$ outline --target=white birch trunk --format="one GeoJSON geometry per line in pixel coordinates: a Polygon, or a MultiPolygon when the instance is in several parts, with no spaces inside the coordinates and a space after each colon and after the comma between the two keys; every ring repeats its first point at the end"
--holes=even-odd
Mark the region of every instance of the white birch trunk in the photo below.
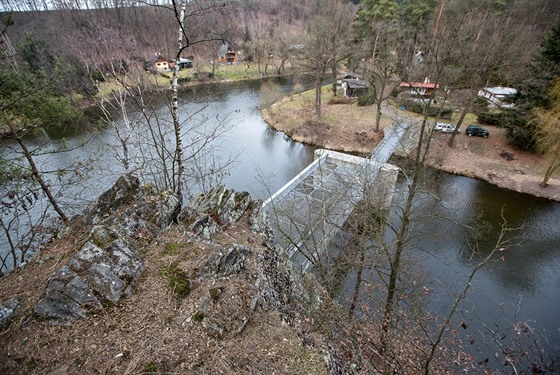
{"type": "Polygon", "coordinates": [[[179,63],[180,54],[183,48],[183,37],[186,6],[186,0],[182,0],[179,19],[179,27],[175,60],[175,65],[174,65],[171,89],[172,91],[172,115],[176,144],[174,163],[176,167],[174,182],[177,196],[182,202],[183,186],[183,173],[184,169],[183,162],[183,155],[181,135],[181,124],[178,112],[178,81],[179,63]]]}

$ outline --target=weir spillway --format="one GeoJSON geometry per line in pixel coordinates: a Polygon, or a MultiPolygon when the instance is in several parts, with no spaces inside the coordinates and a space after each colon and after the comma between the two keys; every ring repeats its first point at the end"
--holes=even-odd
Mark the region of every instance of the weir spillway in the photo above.
{"type": "Polygon", "coordinates": [[[398,168],[386,162],[403,139],[412,123],[395,123],[374,150],[369,159],[328,150],[316,150],[314,161],[285,185],[263,202],[263,207],[269,218],[275,237],[276,242],[285,252],[289,258],[305,270],[320,261],[322,255],[334,237],[363,198],[366,191],[375,197],[376,203],[380,208],[388,208],[391,203],[393,190],[398,176],[398,168]]]}

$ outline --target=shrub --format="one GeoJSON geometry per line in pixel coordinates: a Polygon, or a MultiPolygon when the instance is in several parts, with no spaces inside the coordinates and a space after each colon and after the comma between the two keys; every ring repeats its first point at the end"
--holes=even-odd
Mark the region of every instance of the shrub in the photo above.
{"type": "Polygon", "coordinates": [[[535,134],[537,130],[535,122],[529,122],[523,114],[514,110],[509,111],[505,111],[503,115],[504,124],[501,126],[505,126],[507,133],[508,140],[512,146],[525,150],[532,150],[536,149],[535,134]]]}
{"type": "Polygon", "coordinates": [[[505,117],[504,117],[502,112],[493,113],[491,112],[481,112],[477,114],[477,121],[482,124],[490,125],[503,126],[505,125],[505,117]]]}
{"type": "Polygon", "coordinates": [[[106,79],[105,78],[104,74],[99,69],[95,69],[91,74],[91,79],[95,80],[93,81],[105,82],[106,79]]]}
{"type": "MultiPolygon", "coordinates": [[[[437,117],[443,119],[451,119],[453,112],[453,110],[449,108],[441,108],[436,105],[432,105],[427,110],[427,115],[433,117],[437,117]]],[[[416,101],[409,99],[407,99],[402,101],[401,105],[405,106],[406,110],[420,114],[424,113],[425,103],[416,101]]]]}
{"type": "Polygon", "coordinates": [[[21,113],[27,117],[32,123],[52,129],[58,128],[62,129],[75,127],[83,121],[83,116],[82,112],[73,107],[64,97],[45,95],[37,95],[27,102],[21,109],[21,113]]]}
{"type": "Polygon", "coordinates": [[[204,319],[205,315],[204,313],[200,311],[196,311],[191,317],[193,322],[200,322],[204,319]]]}
{"type": "Polygon", "coordinates": [[[211,288],[209,291],[210,296],[213,302],[215,302],[218,300],[220,296],[223,292],[223,288],[219,287],[217,288],[211,288]]]}
{"type": "Polygon", "coordinates": [[[173,242],[171,243],[167,243],[164,248],[162,252],[159,255],[160,258],[164,258],[163,257],[176,255],[180,253],[180,247],[178,243],[173,242]]]}
{"type": "Polygon", "coordinates": [[[525,150],[533,150],[535,147],[535,141],[534,137],[536,130],[535,125],[527,120],[523,113],[517,110],[504,110],[499,112],[483,112],[478,114],[477,121],[482,124],[499,126],[505,128],[509,143],[513,146],[525,150]]]}
{"type": "Polygon", "coordinates": [[[487,100],[481,97],[477,97],[473,102],[473,112],[477,114],[481,113],[482,112],[487,112],[489,104],[487,100]]]}
{"type": "MultiPolygon", "coordinates": [[[[350,104],[354,101],[344,96],[333,96],[328,100],[328,104],[330,105],[345,104],[350,104]]],[[[292,96],[289,97],[292,98],[292,96]]]]}
{"type": "Polygon", "coordinates": [[[357,102],[358,106],[368,106],[372,105],[376,102],[376,98],[373,91],[367,91],[367,92],[359,96],[358,97],[357,102]]]}
{"type": "Polygon", "coordinates": [[[185,271],[184,271],[175,265],[172,265],[164,267],[160,270],[160,274],[167,279],[169,287],[172,289],[173,296],[177,299],[180,300],[184,298],[190,294],[191,289],[190,285],[190,281],[185,271]]]}

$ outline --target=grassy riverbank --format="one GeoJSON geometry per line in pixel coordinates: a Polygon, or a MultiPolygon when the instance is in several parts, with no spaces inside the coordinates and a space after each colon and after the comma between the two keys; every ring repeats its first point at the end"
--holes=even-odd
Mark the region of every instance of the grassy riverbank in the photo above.
{"type": "MultiPolygon", "coordinates": [[[[516,149],[508,144],[504,128],[484,125],[490,132],[489,138],[469,137],[463,132],[456,136],[454,147],[449,149],[446,142],[450,135],[443,133],[434,133],[432,137],[431,155],[428,163],[441,170],[451,173],[480,179],[504,188],[553,200],[560,201],[560,171],[556,172],[549,181],[549,186],[545,188],[539,186],[547,166],[547,161],[537,154],[516,149]]],[[[263,110],[263,116],[271,127],[286,134],[296,141],[328,149],[359,154],[369,154],[382,136],[373,131],[375,127],[375,110],[373,106],[361,107],[353,100],[345,100],[339,97],[335,98],[326,85],[323,89],[323,101],[322,120],[316,121],[314,109],[314,94],[312,90],[289,96],[263,110]]],[[[382,116],[381,130],[392,124],[393,118],[389,115],[399,112],[397,104],[392,102],[382,116]]],[[[476,116],[470,113],[463,123],[462,130],[470,123],[476,123],[476,116]]],[[[409,112],[400,112],[402,116],[420,118],[416,114],[409,112]]],[[[450,123],[457,123],[459,113],[454,113],[450,123]]]]}
{"type": "MultiPolygon", "coordinates": [[[[58,103],[65,102],[67,108],[66,112],[71,112],[75,118],[80,120],[72,121],[78,128],[96,124],[100,115],[99,106],[100,101],[115,101],[115,96],[118,97],[120,92],[128,91],[126,95],[138,95],[139,93],[151,95],[158,92],[168,92],[170,87],[172,78],[172,72],[153,73],[142,70],[128,72],[126,76],[121,76],[117,79],[109,78],[105,81],[96,82],[98,92],[93,97],[87,98],[81,94],[74,93],[67,97],[60,96],[52,98],[58,103]],[[80,112],[86,116],[80,116],[80,112]]],[[[274,67],[268,66],[266,75],[264,73],[265,65],[239,63],[229,64],[216,64],[213,68],[211,63],[200,63],[189,69],[180,70],[178,77],[180,88],[184,88],[212,83],[240,81],[274,77],[279,75],[274,67]]],[[[23,128],[31,129],[45,126],[43,122],[54,129],[58,126],[56,119],[50,118],[44,121],[36,119],[30,123],[26,121],[14,121],[13,125],[17,131],[21,132],[23,128]]],[[[12,137],[12,131],[5,122],[0,122],[0,138],[12,137]]],[[[55,113],[59,114],[65,112],[56,108],[52,108],[55,113]]],[[[67,129],[71,124],[65,123],[60,126],[67,129]]],[[[291,73],[291,68],[287,67],[286,75],[291,73]]],[[[33,101],[34,96],[30,96],[26,101],[33,101]]],[[[62,118],[67,121],[68,116],[62,118]]]]}
{"type": "MultiPolygon", "coordinates": [[[[275,69],[269,66],[267,70],[267,74],[264,74],[264,65],[259,66],[255,64],[236,63],[232,64],[216,64],[213,68],[211,63],[196,64],[193,68],[179,70],[178,79],[180,87],[185,87],[216,82],[226,82],[257,79],[265,77],[272,77],[278,75],[275,69]]],[[[139,82],[149,91],[155,91],[170,88],[173,72],[154,73],[143,71],[130,74],[127,78],[126,82],[133,85],[139,82]]],[[[100,99],[111,94],[112,90],[118,89],[121,85],[114,79],[109,79],[105,82],[99,82],[99,91],[94,98],[100,99]]],[[[288,69],[288,74],[291,70],[292,69],[288,69]]]]}

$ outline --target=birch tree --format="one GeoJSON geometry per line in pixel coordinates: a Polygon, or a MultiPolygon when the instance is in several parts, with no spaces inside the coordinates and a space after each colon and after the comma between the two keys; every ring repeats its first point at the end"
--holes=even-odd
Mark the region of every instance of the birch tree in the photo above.
{"type": "MultiPolygon", "coordinates": [[[[196,28],[196,25],[187,25],[188,22],[195,23],[198,21],[202,22],[202,18],[208,15],[217,15],[226,26],[225,8],[224,4],[216,4],[202,5],[197,2],[188,8],[189,12],[187,15],[187,0],[180,0],[179,4],[176,0],[172,0],[172,8],[177,24],[177,39],[175,53],[175,59],[176,63],[174,67],[171,88],[172,95],[171,100],[171,113],[173,124],[175,143],[175,155],[173,161],[174,179],[174,189],[179,201],[179,208],[182,204],[184,172],[185,168],[184,163],[182,136],[182,122],[179,117],[178,104],[178,85],[179,61],[181,54],[184,50],[197,44],[220,40],[224,39],[223,35],[218,34],[220,31],[225,32],[225,30],[218,29],[218,33],[213,33],[207,34],[199,39],[193,39],[189,32],[196,28]]],[[[215,27],[219,24],[215,22],[215,27]]]]}

